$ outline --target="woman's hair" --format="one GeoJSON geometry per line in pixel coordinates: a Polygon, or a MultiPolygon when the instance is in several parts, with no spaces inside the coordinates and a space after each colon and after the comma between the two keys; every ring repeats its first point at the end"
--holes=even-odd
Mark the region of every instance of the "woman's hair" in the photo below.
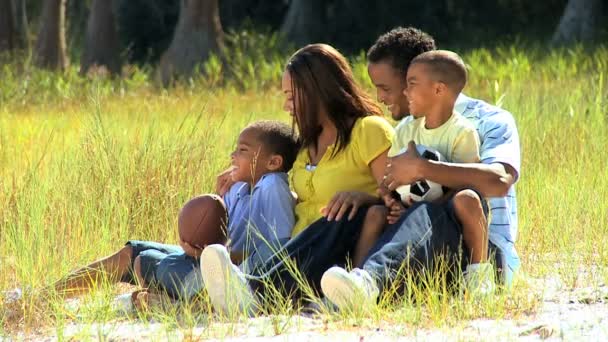
{"type": "Polygon", "coordinates": [[[291,77],[294,102],[294,116],[299,129],[299,133],[302,148],[311,146],[316,150],[319,146],[317,141],[322,129],[319,123],[318,113],[321,109],[325,110],[329,118],[338,130],[335,153],[346,147],[350,140],[352,128],[357,118],[372,115],[382,115],[379,106],[359,86],[354,79],[352,71],[345,57],[334,48],[325,44],[311,44],[302,48],[292,55],[286,66],[286,70],[291,77]]]}

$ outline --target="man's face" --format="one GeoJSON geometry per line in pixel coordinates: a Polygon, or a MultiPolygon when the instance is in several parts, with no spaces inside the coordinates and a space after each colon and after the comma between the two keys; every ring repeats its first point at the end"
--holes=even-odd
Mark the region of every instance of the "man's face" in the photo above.
{"type": "Polygon", "coordinates": [[[387,106],[387,108],[391,113],[392,118],[397,121],[400,120],[409,114],[408,100],[404,92],[406,85],[406,75],[402,74],[387,61],[382,61],[375,63],[368,63],[368,74],[377,91],[377,100],[387,106]]]}

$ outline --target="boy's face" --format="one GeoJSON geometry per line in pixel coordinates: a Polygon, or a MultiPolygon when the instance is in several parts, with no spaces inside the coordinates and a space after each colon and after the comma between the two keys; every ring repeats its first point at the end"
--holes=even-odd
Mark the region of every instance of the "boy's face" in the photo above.
{"type": "Polygon", "coordinates": [[[377,100],[385,105],[390,112],[393,119],[398,121],[409,115],[408,100],[404,92],[406,87],[405,76],[402,74],[387,61],[380,61],[380,62],[368,64],[368,74],[377,91],[377,100]]]}
{"type": "Polygon", "coordinates": [[[414,63],[408,68],[407,77],[407,86],[404,92],[409,102],[409,110],[412,115],[417,118],[426,115],[431,107],[437,102],[437,82],[431,78],[427,65],[420,63],[414,63]]]}
{"type": "Polygon", "coordinates": [[[268,172],[267,166],[271,155],[265,151],[262,144],[258,139],[258,132],[251,128],[245,128],[239,136],[236,148],[231,154],[231,158],[233,169],[231,175],[232,180],[236,182],[242,182],[255,183],[264,174],[268,172]]]}

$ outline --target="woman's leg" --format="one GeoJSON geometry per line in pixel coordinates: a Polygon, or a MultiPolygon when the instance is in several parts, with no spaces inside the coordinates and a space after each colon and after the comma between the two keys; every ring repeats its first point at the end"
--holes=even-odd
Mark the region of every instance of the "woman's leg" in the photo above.
{"type": "Polygon", "coordinates": [[[253,262],[251,266],[252,270],[250,275],[245,275],[235,266],[230,261],[229,255],[224,247],[213,245],[206,248],[201,257],[201,265],[204,284],[215,308],[227,312],[237,307],[249,312],[254,291],[264,300],[277,295],[275,290],[283,295],[296,299],[308,294],[317,295],[320,291],[320,284],[323,273],[329,268],[337,264],[342,265],[347,264],[348,254],[353,253],[368,208],[361,208],[352,220],[344,219],[340,221],[328,221],[323,218],[315,222],[291,240],[277,253],[263,262],[253,262]],[[306,293],[303,288],[311,288],[313,293],[306,293]]]}

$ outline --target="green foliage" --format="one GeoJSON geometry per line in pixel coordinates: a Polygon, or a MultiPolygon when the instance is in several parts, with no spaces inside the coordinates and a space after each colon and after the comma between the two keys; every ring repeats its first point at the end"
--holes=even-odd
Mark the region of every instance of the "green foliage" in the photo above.
{"type": "MultiPolygon", "coordinates": [[[[130,237],[176,243],[176,219],[179,208],[191,196],[212,191],[216,174],[226,166],[238,132],[250,121],[265,118],[291,120],[281,109],[283,98],[278,87],[283,64],[289,55],[274,38],[245,33],[232,37],[227,61],[214,57],[204,65],[205,74],[167,90],[154,86],[150,70],[134,68],[122,79],[80,77],[74,68],[61,75],[32,68],[25,57],[0,68],[0,185],[0,290],[21,286],[40,287],[52,283],[69,270],[116,250],[130,237]],[[224,77],[227,67],[232,76],[224,77]]],[[[604,177],[608,162],[603,156],[608,138],[608,119],[605,109],[608,99],[608,47],[547,50],[540,46],[509,45],[490,49],[476,49],[461,54],[470,67],[470,80],[464,92],[510,109],[518,124],[522,147],[522,174],[517,184],[520,228],[517,244],[525,274],[532,277],[559,276],[568,287],[593,286],[608,281],[608,252],[605,247],[608,243],[608,178],[604,177]],[[579,269],[594,270],[581,275],[579,269]]],[[[376,311],[338,314],[327,313],[326,325],[355,324],[360,327],[376,327],[379,322],[423,326],[457,325],[459,321],[483,317],[498,318],[515,316],[536,311],[541,290],[518,286],[513,293],[504,293],[486,302],[477,303],[447,294],[442,277],[430,277],[417,286],[405,276],[409,291],[407,298],[384,297],[376,311]]],[[[100,283],[101,293],[84,299],[82,315],[77,318],[65,310],[60,299],[28,299],[23,306],[22,329],[52,325],[60,336],[69,323],[113,322],[115,318],[107,310],[113,287],[100,283]]],[[[217,325],[208,304],[202,308],[185,308],[186,319],[174,312],[153,313],[153,317],[170,328],[179,325],[183,330],[198,324],[209,325],[204,337],[215,338],[239,333],[234,325],[217,325]]],[[[275,296],[267,313],[292,314],[298,310],[287,299],[275,296]]],[[[371,93],[363,55],[352,58],[354,72],[371,93]]],[[[268,335],[282,332],[289,325],[279,317],[271,319],[268,335]]],[[[16,327],[0,313],[1,333],[16,327]]],[[[315,294],[304,288],[310,298],[315,294]]]]}

